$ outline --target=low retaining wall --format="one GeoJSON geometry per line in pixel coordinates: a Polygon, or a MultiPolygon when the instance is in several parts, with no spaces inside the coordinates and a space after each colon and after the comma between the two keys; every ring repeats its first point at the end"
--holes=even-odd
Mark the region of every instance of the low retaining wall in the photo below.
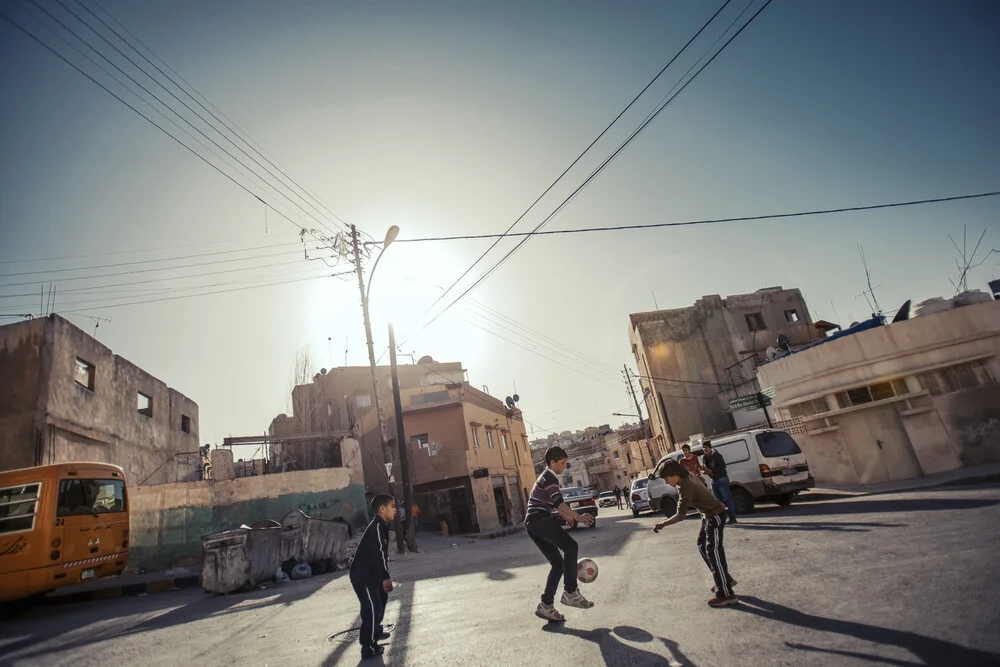
{"type": "Polygon", "coordinates": [[[298,509],[310,516],[325,519],[343,518],[357,529],[368,523],[363,484],[351,484],[349,468],[328,468],[225,480],[213,480],[130,488],[131,532],[129,570],[152,570],[166,568],[188,560],[200,560],[202,553],[201,537],[266,519],[281,521],[290,511],[298,509]]]}

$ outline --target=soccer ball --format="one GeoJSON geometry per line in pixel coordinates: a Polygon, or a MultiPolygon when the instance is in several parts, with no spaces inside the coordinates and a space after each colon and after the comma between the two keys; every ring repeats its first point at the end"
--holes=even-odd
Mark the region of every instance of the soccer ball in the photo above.
{"type": "Polygon", "coordinates": [[[598,577],[598,567],[595,560],[585,558],[578,561],[578,578],[580,582],[587,583],[593,582],[598,577]]]}

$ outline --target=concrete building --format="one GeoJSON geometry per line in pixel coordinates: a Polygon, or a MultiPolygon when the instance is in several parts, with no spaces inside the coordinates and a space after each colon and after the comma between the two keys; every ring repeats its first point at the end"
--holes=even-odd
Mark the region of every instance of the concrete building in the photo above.
{"type": "Polygon", "coordinates": [[[630,314],[629,339],[640,372],[640,381],[658,452],[667,453],[694,434],[714,435],[764,420],[763,412],[759,410],[734,416],[728,399],[760,392],[756,379],[756,366],[767,358],[769,347],[778,348],[779,336],[783,335],[792,349],[804,346],[824,336],[815,326],[800,290],[776,287],[724,298],[718,295],[704,296],[691,307],[630,314]]]}
{"type": "Polygon", "coordinates": [[[198,404],[114,352],[61,316],[55,315],[0,327],[0,471],[70,461],[108,462],[124,468],[130,486],[198,480],[201,461],[198,434],[198,404]]]}
{"type": "MultiPolygon", "coordinates": [[[[344,434],[356,431],[361,416],[374,409],[371,369],[367,365],[336,368],[316,374],[312,382],[292,388],[293,416],[279,415],[272,422],[269,430],[270,436],[315,436],[305,440],[285,441],[275,440],[270,446],[271,464],[276,471],[305,470],[344,465],[350,467],[358,465],[350,453],[345,457],[342,452],[344,434]],[[321,434],[329,434],[329,438],[321,438],[321,434]]],[[[465,382],[465,371],[460,363],[439,363],[424,357],[420,364],[398,365],[398,376],[402,390],[465,382]]],[[[361,442],[360,465],[363,470],[365,487],[371,492],[387,490],[384,458],[379,437],[376,431],[365,435],[361,442]]],[[[390,366],[377,366],[379,395],[387,416],[393,407],[390,366]]],[[[387,437],[395,431],[387,417],[386,429],[387,437]]]]}
{"type": "Polygon", "coordinates": [[[794,434],[807,457],[818,483],[865,484],[913,478],[961,467],[1000,461],[1000,303],[993,301],[948,310],[870,329],[816,346],[759,367],[760,384],[775,388],[774,408],[784,427],[794,434]]]}
{"type": "MultiPolygon", "coordinates": [[[[521,410],[508,408],[504,402],[468,385],[461,363],[440,363],[425,357],[418,364],[398,365],[398,372],[411,483],[424,527],[439,531],[442,520],[451,532],[475,532],[492,530],[523,520],[527,497],[535,478],[521,410]]],[[[349,467],[361,465],[367,495],[390,491],[378,427],[370,367],[344,367],[317,374],[312,383],[293,388],[293,416],[280,415],[271,422],[271,435],[291,437],[303,434],[331,433],[330,442],[319,440],[282,442],[276,437],[272,445],[273,464],[279,469],[306,469],[334,464],[349,467]],[[344,431],[356,433],[356,455],[347,460],[333,438],[344,431]]],[[[388,442],[395,448],[396,425],[389,366],[376,368],[388,442]]],[[[393,476],[399,477],[398,462],[393,462],[393,476]]]]}

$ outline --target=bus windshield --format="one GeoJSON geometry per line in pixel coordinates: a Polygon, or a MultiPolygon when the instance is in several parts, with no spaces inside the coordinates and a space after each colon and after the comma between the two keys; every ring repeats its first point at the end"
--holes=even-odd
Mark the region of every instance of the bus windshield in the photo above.
{"type": "Polygon", "coordinates": [[[58,517],[116,512],[125,512],[127,508],[125,490],[125,482],[121,480],[99,479],[65,479],[60,482],[59,496],[57,510],[58,517]]]}

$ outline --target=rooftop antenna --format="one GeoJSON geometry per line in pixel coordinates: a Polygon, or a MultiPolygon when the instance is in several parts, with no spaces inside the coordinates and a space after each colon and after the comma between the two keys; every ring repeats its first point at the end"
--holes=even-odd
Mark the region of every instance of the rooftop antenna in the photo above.
{"type": "Polygon", "coordinates": [[[657,301],[655,294],[655,291],[652,291],[652,295],[654,302],[654,306],[657,311],[659,310],[658,304],[657,301]]]}
{"type": "Polygon", "coordinates": [[[990,250],[983,256],[982,260],[976,263],[975,258],[987,231],[985,227],[973,250],[971,256],[966,254],[967,225],[963,225],[963,245],[960,250],[957,244],[950,234],[948,236],[959,255],[961,259],[961,263],[956,257],[955,261],[958,272],[956,279],[949,279],[957,294],[968,290],[968,275],[971,269],[976,268],[984,264],[991,254],[999,252],[996,248],[990,250]]]}
{"type": "Polygon", "coordinates": [[[856,298],[865,297],[873,316],[881,316],[882,310],[878,302],[874,292],[875,287],[872,286],[870,272],[862,245],[858,242],[858,248],[865,272],[868,289],[855,297],[856,298]],[[871,294],[871,299],[868,298],[871,294]]]}

